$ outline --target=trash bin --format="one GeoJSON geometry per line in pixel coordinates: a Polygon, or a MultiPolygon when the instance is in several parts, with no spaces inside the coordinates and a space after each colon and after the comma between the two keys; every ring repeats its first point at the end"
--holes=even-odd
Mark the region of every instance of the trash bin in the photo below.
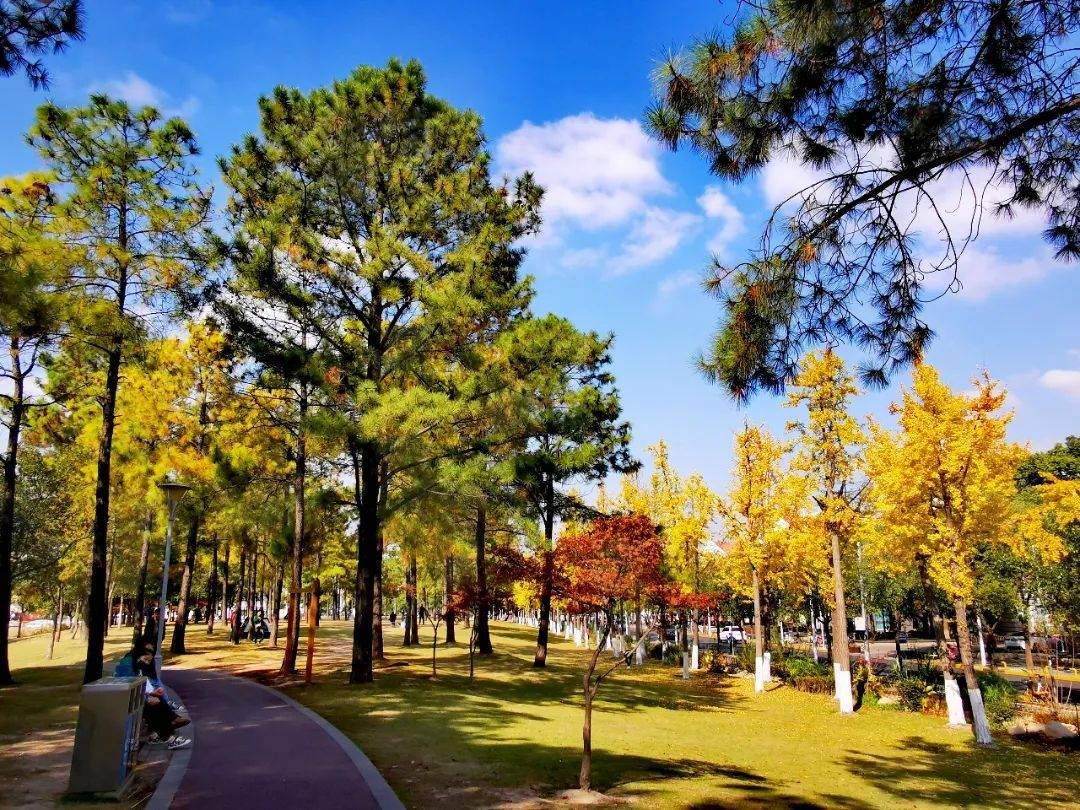
{"type": "Polygon", "coordinates": [[[68,788],[68,793],[122,793],[135,764],[139,744],[140,726],[145,696],[145,677],[106,677],[83,686],[80,703],[68,788]]]}

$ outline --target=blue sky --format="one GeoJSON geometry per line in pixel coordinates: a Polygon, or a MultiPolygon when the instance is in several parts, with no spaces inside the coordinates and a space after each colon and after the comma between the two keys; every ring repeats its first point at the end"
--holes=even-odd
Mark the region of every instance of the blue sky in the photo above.
{"type": "MultiPolygon", "coordinates": [[[[91,90],[103,90],[186,117],[199,137],[207,181],[220,187],[213,159],[257,125],[256,99],[279,83],[310,89],[345,75],[358,64],[383,64],[391,56],[420,59],[429,76],[431,92],[482,115],[496,165],[503,172],[531,168],[548,188],[544,232],[534,243],[525,268],[536,277],[537,309],[565,314],[581,326],[615,334],[614,365],[638,453],[663,436],[679,469],[701,471],[717,489],[727,482],[732,432],[746,420],[766,423],[779,432],[790,415],[775,398],[761,395],[739,409],[694,371],[693,359],[714,329],[719,311],[698,287],[711,250],[736,260],[752,245],[772,205],[805,175],[782,160],[735,188],[710,177],[701,158],[689,153],[669,154],[650,141],[639,125],[651,93],[650,72],[666,52],[731,22],[731,4],[712,2],[617,3],[497,2],[486,3],[248,2],[193,0],[153,3],[88,1],[86,40],[49,62],[54,81],[48,93],[35,92],[19,77],[0,80],[0,171],[9,174],[37,168],[36,156],[21,142],[36,105],[48,98],[62,104],[79,104],[91,90]]],[[[1039,449],[1080,430],[1076,414],[1080,399],[1080,273],[1054,262],[1039,237],[1039,218],[1021,217],[1010,223],[988,222],[963,262],[965,290],[929,305],[927,315],[939,335],[927,357],[959,388],[983,367],[1007,384],[1016,413],[1012,436],[1039,449]]],[[[899,378],[889,390],[860,398],[856,409],[886,418],[887,404],[898,395],[899,378]]],[[[970,202],[957,194],[955,214],[963,217],[970,202]]]]}

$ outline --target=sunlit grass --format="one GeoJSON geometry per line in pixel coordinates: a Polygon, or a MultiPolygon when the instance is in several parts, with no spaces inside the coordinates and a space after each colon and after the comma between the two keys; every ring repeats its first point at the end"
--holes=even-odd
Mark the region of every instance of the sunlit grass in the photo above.
{"type": "MultiPolygon", "coordinates": [[[[1001,735],[994,750],[977,750],[968,732],[946,729],[943,719],[866,706],[855,717],[837,717],[830,699],[779,687],[755,698],[750,680],[701,674],[684,683],[676,670],[652,664],[644,669],[621,670],[603,687],[594,720],[594,787],[614,795],[639,798],[648,807],[787,806],[1074,806],[1080,766],[1075,756],[1019,746],[1001,735]]],[[[325,716],[359,744],[409,806],[467,808],[515,801],[522,806],[575,785],[581,735],[580,679],[586,653],[560,638],[553,640],[547,672],[531,669],[535,630],[502,623],[494,624],[495,657],[477,659],[476,678],[469,681],[466,645],[438,646],[438,677],[431,678],[431,646],[401,648],[401,630],[387,628],[387,658],[372,686],[347,685],[351,625],[326,621],[319,633],[314,685],[307,687],[294,681],[280,685],[286,692],[325,716]]],[[[72,642],[44,673],[44,638],[13,645],[17,672],[32,688],[0,691],[0,734],[36,732],[73,725],[82,643],[72,642]]],[[[209,639],[198,625],[188,631],[190,654],[170,660],[175,665],[223,668],[271,680],[280,662],[281,649],[229,644],[221,630],[209,639]]],[[[109,651],[116,654],[124,645],[113,639],[109,651]]],[[[12,763],[0,756],[0,769],[12,763]]]]}
{"type": "MultiPolygon", "coordinates": [[[[1080,763],[1066,754],[1028,749],[1002,738],[991,752],[976,749],[968,732],[946,729],[943,719],[869,707],[846,719],[836,715],[831,699],[778,688],[755,698],[750,680],[701,674],[684,683],[676,670],[653,664],[644,669],[622,670],[602,688],[594,720],[594,787],[615,795],[640,797],[646,806],[703,807],[722,805],[923,806],[969,804],[988,806],[1066,806],[1074,802],[1080,763]]],[[[411,807],[473,806],[552,795],[575,784],[579,764],[582,714],[579,688],[586,654],[560,638],[554,639],[547,672],[531,669],[536,630],[509,624],[494,624],[495,657],[477,658],[476,679],[469,681],[466,645],[438,648],[438,678],[431,679],[431,647],[401,648],[401,629],[387,629],[387,663],[372,686],[349,686],[346,682],[351,627],[328,621],[320,632],[315,685],[284,686],[288,693],[329,719],[360,745],[411,807]]],[[[183,664],[238,665],[248,670],[276,668],[281,651],[224,645],[197,633],[194,653],[183,664]]]]}

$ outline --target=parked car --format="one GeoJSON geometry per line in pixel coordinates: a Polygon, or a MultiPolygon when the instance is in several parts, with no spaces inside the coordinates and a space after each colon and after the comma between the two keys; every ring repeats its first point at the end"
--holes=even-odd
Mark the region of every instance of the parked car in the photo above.
{"type": "Polygon", "coordinates": [[[907,631],[900,630],[897,634],[896,638],[897,642],[903,644],[908,643],[909,637],[907,631]]]}
{"type": "Polygon", "coordinates": [[[739,626],[733,625],[727,625],[719,629],[718,638],[721,642],[737,641],[735,642],[745,642],[745,635],[743,631],[739,626]]]}
{"type": "Polygon", "coordinates": [[[1026,643],[1025,638],[1021,635],[1010,635],[1005,637],[1003,646],[1006,652],[1014,651],[1023,652],[1026,648],[1026,643]]]}

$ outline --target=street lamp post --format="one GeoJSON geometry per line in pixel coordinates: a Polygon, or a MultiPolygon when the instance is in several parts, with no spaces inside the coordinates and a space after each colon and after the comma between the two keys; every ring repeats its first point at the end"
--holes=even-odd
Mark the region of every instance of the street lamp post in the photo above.
{"type": "Polygon", "coordinates": [[[179,501],[183,495],[190,487],[178,481],[171,475],[158,485],[165,495],[168,514],[166,542],[164,552],[160,599],[158,608],[157,637],[155,656],[155,661],[158,677],[161,678],[162,656],[162,650],[166,612],[166,604],[168,584],[168,577],[171,558],[171,547],[173,538],[175,514],[179,501]]]}

